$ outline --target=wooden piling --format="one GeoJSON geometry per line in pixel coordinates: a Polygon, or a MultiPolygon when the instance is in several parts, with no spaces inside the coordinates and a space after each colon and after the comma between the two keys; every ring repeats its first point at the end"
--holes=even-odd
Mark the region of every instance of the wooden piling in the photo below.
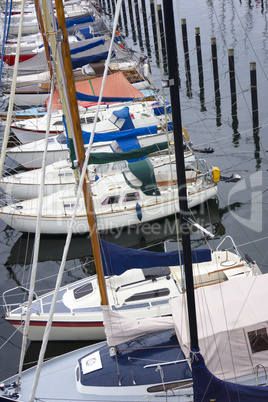
{"type": "Polygon", "coordinates": [[[151,56],[150,39],[148,25],[147,15],[146,6],[145,0],[141,0],[141,4],[143,20],[144,26],[145,40],[148,56],[149,57],[151,56]]]}
{"type": "Polygon", "coordinates": [[[228,49],[229,70],[230,85],[231,97],[231,102],[232,110],[237,108],[237,104],[236,85],[235,76],[234,54],[234,53],[233,49],[228,49]]]}
{"type": "Polygon", "coordinates": [[[200,29],[201,28],[197,27],[195,29],[195,39],[196,45],[197,59],[198,69],[199,79],[199,83],[202,83],[202,88],[203,86],[203,70],[202,59],[201,42],[200,33],[200,29]]]}
{"type": "Polygon", "coordinates": [[[165,56],[166,53],[166,47],[165,40],[164,25],[163,20],[162,7],[159,3],[157,6],[157,10],[159,26],[161,42],[162,51],[165,56]]]}
{"type": "Polygon", "coordinates": [[[122,11],[124,24],[124,28],[126,37],[128,37],[128,24],[127,17],[126,8],[125,1],[127,0],[122,0],[122,11]]]}
{"type": "Polygon", "coordinates": [[[256,62],[250,62],[250,78],[251,92],[252,110],[252,114],[253,128],[256,129],[259,127],[258,107],[257,87],[257,83],[256,66],[256,62]]]}
{"type": "Polygon", "coordinates": [[[190,62],[188,44],[187,30],[186,19],[185,18],[181,19],[182,36],[184,52],[185,62],[185,67],[187,72],[190,72],[190,62]]]}
{"type": "Polygon", "coordinates": [[[142,35],[141,29],[140,16],[138,0],[134,0],[134,8],[135,12],[136,20],[137,33],[141,50],[144,51],[142,35]]]}
{"type": "Polygon", "coordinates": [[[220,90],[219,81],[218,66],[217,51],[216,38],[212,36],[211,41],[212,58],[213,68],[214,83],[215,99],[220,98],[220,90]]]}
{"type": "Polygon", "coordinates": [[[129,15],[131,27],[133,40],[134,44],[136,44],[137,40],[135,27],[134,23],[134,19],[132,5],[132,0],[128,0],[129,15]]]}
{"type": "Polygon", "coordinates": [[[155,9],[154,4],[154,0],[150,0],[150,8],[151,16],[152,26],[153,32],[154,44],[156,55],[157,61],[159,57],[158,55],[159,51],[158,45],[157,34],[156,22],[155,9]]]}

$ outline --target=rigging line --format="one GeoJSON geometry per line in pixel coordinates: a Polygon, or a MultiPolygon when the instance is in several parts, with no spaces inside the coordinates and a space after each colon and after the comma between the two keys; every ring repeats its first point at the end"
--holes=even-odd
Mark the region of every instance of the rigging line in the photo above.
{"type": "MultiPolygon", "coordinates": [[[[242,230],[245,236],[250,240],[250,238],[248,234],[248,232],[245,228],[245,225],[241,224],[239,221],[238,219],[236,223],[239,225],[240,229],[241,230],[242,230]]],[[[252,240],[247,243],[244,244],[250,244],[254,245],[254,244],[257,240],[256,241],[252,240]]],[[[261,255],[261,252],[256,246],[255,248],[259,255],[260,253],[261,255]]],[[[218,197],[223,201],[222,197],[218,194],[218,197]]],[[[242,245],[238,246],[241,247],[241,246],[242,245]]],[[[264,259],[263,255],[262,256],[264,259]]]]}
{"type": "Polygon", "coordinates": [[[54,86],[54,78],[52,77],[51,87],[51,91],[48,108],[47,127],[46,126],[45,148],[42,163],[42,176],[40,184],[40,190],[38,202],[38,209],[36,227],[35,241],[34,246],[33,263],[31,273],[30,285],[28,302],[28,306],[23,333],[22,346],[20,358],[19,370],[18,379],[18,383],[20,383],[22,370],[23,370],[23,364],[25,356],[28,337],[28,334],[30,323],[31,308],[33,300],[38,261],[39,250],[40,242],[40,233],[42,213],[44,190],[45,175],[46,165],[47,149],[50,127],[52,109],[54,86]]]}
{"type": "Polygon", "coordinates": [[[6,345],[15,334],[19,331],[23,324],[20,324],[16,329],[4,343],[4,344],[0,346],[0,350],[6,345]]]}

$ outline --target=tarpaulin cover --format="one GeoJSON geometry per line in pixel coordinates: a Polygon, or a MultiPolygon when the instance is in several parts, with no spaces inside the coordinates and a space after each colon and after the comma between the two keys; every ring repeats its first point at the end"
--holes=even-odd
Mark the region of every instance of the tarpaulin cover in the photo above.
{"type": "Polygon", "coordinates": [[[211,402],[209,401],[225,402],[229,401],[234,402],[251,402],[255,401],[264,402],[268,401],[268,387],[241,385],[221,380],[213,375],[206,367],[203,356],[198,352],[194,357],[192,363],[192,370],[194,389],[194,402],[211,402]]]}
{"type": "MultiPolygon", "coordinates": [[[[94,55],[76,58],[71,58],[72,68],[74,69],[87,65],[87,64],[99,62],[103,60],[106,60],[108,56],[108,52],[105,52],[97,54],[94,55]]],[[[98,101],[98,97],[94,96],[88,96],[77,92],[77,100],[84,101],[98,101]]],[[[115,53],[113,51],[111,57],[115,57],[115,53]]]]}
{"type": "MultiPolygon", "coordinates": [[[[133,129],[120,131],[116,131],[101,133],[95,133],[94,136],[94,143],[97,142],[107,142],[120,140],[124,139],[131,138],[148,135],[152,135],[157,133],[157,126],[151,126],[147,127],[135,128],[133,129]]],[[[88,144],[91,136],[91,133],[82,130],[82,132],[84,144],[88,144]]]]}
{"type": "Polygon", "coordinates": [[[138,159],[150,154],[161,151],[162,150],[167,149],[169,143],[165,142],[161,142],[163,143],[159,143],[144,147],[130,150],[125,152],[117,152],[113,153],[103,152],[92,152],[90,155],[88,164],[103,164],[120,161],[138,159]]]}
{"type": "MultiPolygon", "coordinates": [[[[100,244],[104,273],[104,275],[120,275],[128,269],[137,268],[143,269],[155,267],[176,266],[180,265],[179,255],[178,251],[164,252],[154,252],[150,251],[125,248],[105,241],[101,239],[100,244]]],[[[192,257],[193,263],[211,261],[211,251],[208,249],[197,249],[192,251],[192,257]]],[[[183,253],[181,250],[181,260],[183,264],[183,253]]]]}
{"type": "MultiPolygon", "coordinates": [[[[107,76],[106,79],[103,93],[103,97],[107,99],[116,99],[110,102],[117,102],[121,99],[137,99],[144,98],[144,95],[130,83],[124,75],[124,74],[120,72],[116,72],[107,76]]],[[[103,77],[91,78],[81,82],[76,82],[75,85],[76,92],[81,94],[92,95],[94,96],[93,101],[97,101],[100,93],[103,77]]],[[[59,93],[57,87],[53,93],[53,110],[57,109],[61,109],[61,105],[59,93]]],[[[46,101],[46,105],[48,106],[49,100],[49,96],[46,101]]],[[[79,105],[83,105],[83,102],[79,101],[79,105]]],[[[102,97],[102,101],[105,102],[103,99],[102,97]]]]}
{"type": "Polygon", "coordinates": [[[105,43],[105,39],[100,39],[100,40],[93,43],[89,43],[86,45],[79,47],[73,48],[75,49],[70,49],[70,54],[72,55],[94,48],[104,44],[105,43]]]}
{"type": "Polygon", "coordinates": [[[85,23],[89,22],[89,23],[94,21],[95,19],[95,17],[93,16],[88,16],[88,17],[77,19],[67,20],[66,23],[66,28],[69,28],[73,26],[74,25],[82,24],[85,23]]]}

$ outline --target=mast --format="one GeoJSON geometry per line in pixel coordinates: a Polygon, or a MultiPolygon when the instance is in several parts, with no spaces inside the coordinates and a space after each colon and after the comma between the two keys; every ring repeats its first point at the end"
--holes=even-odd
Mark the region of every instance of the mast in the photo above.
{"type": "Polygon", "coordinates": [[[175,148],[176,164],[178,183],[178,188],[180,211],[180,225],[182,236],[182,244],[185,270],[186,286],[186,292],[191,345],[191,350],[199,351],[195,303],[193,274],[191,253],[190,230],[187,220],[189,213],[187,197],[187,192],[185,171],[184,152],[181,114],[179,88],[179,79],[178,70],[179,72],[174,16],[172,0],[163,0],[163,4],[165,27],[168,65],[169,83],[172,112],[173,128],[175,148]]]}
{"type": "MultiPolygon", "coordinates": [[[[85,159],[84,145],[82,135],[79,112],[78,109],[73,73],[66,26],[63,7],[62,0],[56,0],[55,4],[57,15],[58,28],[62,36],[61,49],[67,84],[68,98],[71,115],[71,120],[73,127],[73,132],[76,145],[76,155],[78,160],[78,164],[81,174],[85,159]]],[[[101,256],[94,213],[93,203],[89,186],[89,179],[86,172],[83,183],[83,191],[86,211],[90,232],[93,252],[98,279],[102,305],[108,305],[108,298],[102,266],[101,256]]],[[[67,112],[63,110],[63,114],[67,112]]]]}

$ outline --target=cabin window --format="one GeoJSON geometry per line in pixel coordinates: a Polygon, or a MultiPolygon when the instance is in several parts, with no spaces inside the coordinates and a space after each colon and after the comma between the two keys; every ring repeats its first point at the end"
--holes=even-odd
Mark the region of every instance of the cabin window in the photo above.
{"type": "Polygon", "coordinates": [[[87,284],[86,284],[74,289],[73,293],[74,297],[76,300],[81,298],[87,295],[88,295],[93,292],[93,286],[91,282],[87,284]]]}
{"type": "Polygon", "coordinates": [[[73,176],[73,173],[71,172],[66,172],[64,173],[60,173],[59,172],[58,177],[73,176]]]}
{"type": "MultiPolygon", "coordinates": [[[[86,120],[87,124],[94,123],[94,116],[90,116],[86,118],[86,120]]],[[[97,122],[101,121],[100,120],[99,116],[97,119],[97,122]]]]}
{"type": "Polygon", "coordinates": [[[86,119],[84,118],[80,118],[80,124],[86,124],[86,119]]]}
{"type": "Polygon", "coordinates": [[[67,138],[65,134],[66,133],[61,133],[57,138],[57,142],[61,144],[67,144],[67,138]]]}
{"type": "Polygon", "coordinates": [[[112,170],[119,170],[123,169],[127,167],[127,163],[126,161],[122,161],[120,162],[115,162],[112,167],[112,170]]]}
{"type": "Polygon", "coordinates": [[[102,203],[102,205],[104,205],[115,204],[119,202],[120,196],[121,195],[118,195],[114,196],[110,196],[105,199],[102,203]]]}
{"type": "Polygon", "coordinates": [[[134,192],[126,194],[124,198],[124,202],[133,201],[139,200],[140,198],[140,196],[138,192],[134,192]]]}
{"type": "Polygon", "coordinates": [[[124,124],[125,123],[125,119],[121,118],[119,118],[113,114],[112,115],[111,117],[110,115],[109,121],[110,121],[120,130],[124,124]]]}
{"type": "Polygon", "coordinates": [[[170,290],[167,288],[163,288],[161,289],[157,289],[145,292],[137,293],[125,300],[125,302],[130,302],[143,300],[157,298],[167,296],[170,294],[170,290]]]}
{"type": "Polygon", "coordinates": [[[74,208],[75,206],[75,204],[74,203],[70,204],[72,203],[64,203],[64,208],[74,208]]]}
{"type": "Polygon", "coordinates": [[[268,337],[267,330],[266,328],[262,328],[257,330],[248,332],[248,336],[251,348],[252,353],[256,353],[268,350],[268,337]]]}
{"type": "Polygon", "coordinates": [[[53,122],[53,126],[57,125],[62,126],[64,126],[64,124],[62,120],[58,121],[57,120],[54,124],[53,122]]]}
{"type": "Polygon", "coordinates": [[[102,164],[104,165],[100,165],[95,168],[95,172],[99,174],[107,172],[109,168],[109,164],[102,164]]]}

